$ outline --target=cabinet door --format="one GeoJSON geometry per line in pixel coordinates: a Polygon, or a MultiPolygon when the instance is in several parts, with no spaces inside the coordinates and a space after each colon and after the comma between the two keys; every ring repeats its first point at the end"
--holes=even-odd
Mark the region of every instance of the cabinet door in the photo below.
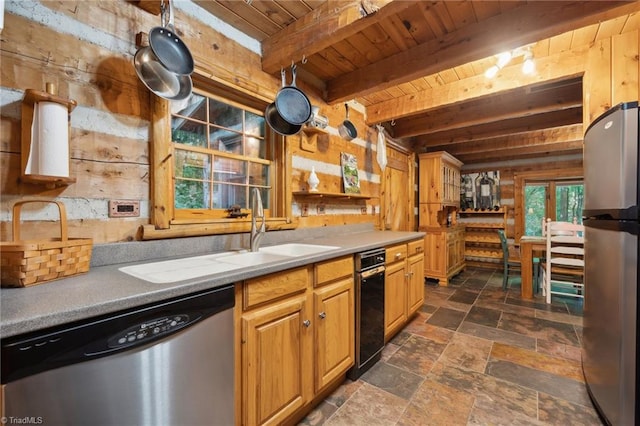
{"type": "Polygon", "coordinates": [[[408,277],[407,298],[408,316],[410,316],[418,310],[424,304],[424,256],[420,255],[410,257],[407,261],[408,277]]]}
{"type": "Polygon", "coordinates": [[[311,320],[315,322],[315,353],[316,357],[315,374],[315,391],[318,392],[333,380],[348,370],[354,363],[355,356],[354,349],[355,316],[354,311],[354,281],[352,277],[321,288],[314,291],[314,316],[311,320]]]}
{"type": "Polygon", "coordinates": [[[305,404],[311,398],[313,390],[309,370],[312,364],[312,334],[309,326],[304,323],[310,319],[307,311],[308,303],[306,295],[300,295],[258,310],[244,314],[242,320],[242,336],[243,400],[245,404],[243,424],[252,425],[272,425],[281,424],[283,420],[305,404]]]}
{"type": "Polygon", "coordinates": [[[406,282],[405,261],[388,264],[385,273],[385,337],[387,337],[404,324],[407,320],[406,299],[406,282]]]}
{"type": "Polygon", "coordinates": [[[437,231],[428,231],[425,237],[424,275],[430,277],[441,277],[446,275],[446,267],[447,263],[445,233],[437,231]]]}

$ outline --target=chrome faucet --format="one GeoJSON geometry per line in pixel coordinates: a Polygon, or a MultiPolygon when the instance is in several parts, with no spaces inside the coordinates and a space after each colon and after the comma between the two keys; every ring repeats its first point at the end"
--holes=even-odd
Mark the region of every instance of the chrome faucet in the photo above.
{"type": "Polygon", "coordinates": [[[252,194],[251,215],[251,221],[250,248],[251,252],[257,252],[259,248],[261,239],[265,231],[265,216],[259,188],[253,188],[252,194]],[[257,228],[256,218],[261,218],[261,224],[259,228],[257,228]]]}

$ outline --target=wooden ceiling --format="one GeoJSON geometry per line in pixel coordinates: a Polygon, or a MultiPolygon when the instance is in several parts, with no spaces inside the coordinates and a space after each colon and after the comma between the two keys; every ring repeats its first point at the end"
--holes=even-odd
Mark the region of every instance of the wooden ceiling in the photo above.
{"type": "MultiPolygon", "coordinates": [[[[355,100],[366,108],[368,124],[383,123],[394,137],[408,142],[418,151],[447,150],[467,164],[580,153],[582,145],[582,82],[579,76],[564,77],[527,84],[513,84],[503,90],[489,90],[461,99],[453,95],[449,103],[443,93],[463,89],[459,82],[476,77],[484,86],[493,84],[484,77],[485,70],[496,63],[496,54],[515,49],[521,53],[512,60],[510,68],[520,67],[525,49],[532,51],[535,61],[542,61],[605,37],[624,32],[627,27],[638,24],[640,1],[436,1],[376,0],[194,0],[204,9],[262,43],[262,69],[276,76],[293,62],[298,64],[299,78],[309,90],[316,90],[330,105],[355,100]]],[[[496,78],[510,78],[506,68],[496,78]]]]}

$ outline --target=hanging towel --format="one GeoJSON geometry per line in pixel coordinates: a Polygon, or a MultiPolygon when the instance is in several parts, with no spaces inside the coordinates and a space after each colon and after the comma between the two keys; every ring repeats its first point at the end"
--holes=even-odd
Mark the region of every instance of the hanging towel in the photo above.
{"type": "Polygon", "coordinates": [[[384,132],[384,127],[380,125],[375,125],[378,131],[377,144],[377,155],[376,159],[383,172],[387,164],[386,145],[386,138],[384,132]]]}

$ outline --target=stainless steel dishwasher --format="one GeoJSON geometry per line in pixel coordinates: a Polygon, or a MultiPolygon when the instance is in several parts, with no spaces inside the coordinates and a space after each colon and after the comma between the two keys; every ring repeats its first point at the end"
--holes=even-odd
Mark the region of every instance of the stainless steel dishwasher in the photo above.
{"type": "Polygon", "coordinates": [[[5,417],[10,420],[28,418],[39,424],[66,425],[234,425],[234,347],[233,316],[234,296],[233,285],[222,287],[57,328],[2,340],[2,382],[5,386],[5,417]]]}

